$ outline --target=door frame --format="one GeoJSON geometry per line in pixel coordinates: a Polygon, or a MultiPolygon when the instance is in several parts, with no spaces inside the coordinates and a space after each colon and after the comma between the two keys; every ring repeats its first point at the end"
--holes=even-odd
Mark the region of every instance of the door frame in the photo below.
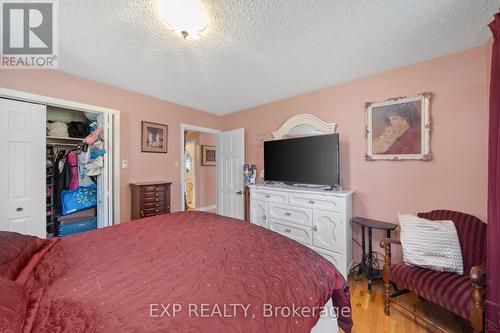
{"type": "MultiPolygon", "coordinates": [[[[112,220],[114,224],[120,224],[120,111],[112,109],[61,99],[15,90],[0,87],[0,98],[4,98],[13,100],[63,108],[87,112],[99,113],[105,115],[106,120],[113,119],[114,126],[108,123],[108,127],[112,133],[105,133],[104,135],[112,134],[112,139],[107,143],[110,150],[106,155],[112,167],[108,169],[108,181],[112,182],[111,193],[113,201],[104,207],[110,208],[103,212],[108,218],[108,221],[112,220]],[[112,180],[109,179],[112,172],[112,180]]],[[[109,197],[110,193],[106,191],[105,198],[109,197]]]]}
{"type": "MultiPolygon", "coordinates": [[[[194,204],[195,207],[196,205],[196,175],[197,177],[196,166],[197,161],[196,158],[196,141],[194,140],[188,140],[186,143],[185,141],[185,145],[187,145],[191,143],[194,145],[194,152],[195,156],[193,156],[193,163],[194,163],[192,167],[193,167],[192,171],[193,177],[194,178],[192,182],[193,182],[193,196],[192,201],[194,204]]],[[[186,156],[184,154],[184,162],[186,156]]],[[[182,169],[185,170],[185,169],[186,168],[182,169]]]]}
{"type": "MultiPolygon", "coordinates": [[[[200,132],[217,135],[219,133],[221,133],[221,130],[209,128],[202,127],[185,123],[181,123],[180,126],[180,167],[181,197],[181,207],[180,211],[185,211],[185,180],[186,176],[185,167],[185,138],[184,131],[188,130],[200,132]]],[[[217,197],[216,205],[218,205],[218,196],[216,192],[216,199],[217,197]]],[[[216,185],[217,183],[217,176],[218,176],[216,171],[216,185]]]]}

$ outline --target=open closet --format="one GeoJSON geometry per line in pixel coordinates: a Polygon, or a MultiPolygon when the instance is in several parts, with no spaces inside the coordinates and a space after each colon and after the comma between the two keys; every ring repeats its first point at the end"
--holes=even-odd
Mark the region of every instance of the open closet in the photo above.
{"type": "Polygon", "coordinates": [[[1,212],[0,229],[35,235],[39,237],[67,236],[73,234],[113,225],[118,216],[119,204],[115,197],[119,191],[118,169],[114,150],[118,147],[117,142],[118,111],[52,99],[41,102],[28,101],[24,98],[0,98],[0,153],[8,159],[0,168],[2,183],[0,200],[2,207],[1,212]]]}

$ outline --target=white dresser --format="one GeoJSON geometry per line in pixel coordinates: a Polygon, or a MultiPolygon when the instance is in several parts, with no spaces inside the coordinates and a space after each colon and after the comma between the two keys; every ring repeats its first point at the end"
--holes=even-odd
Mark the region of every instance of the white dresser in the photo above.
{"type": "Polygon", "coordinates": [[[333,263],[346,279],[352,262],[351,233],[350,221],[352,213],[352,191],[326,191],[322,189],[295,188],[283,185],[273,185],[267,186],[258,185],[250,187],[250,219],[251,223],[270,229],[309,247],[333,263]]]}

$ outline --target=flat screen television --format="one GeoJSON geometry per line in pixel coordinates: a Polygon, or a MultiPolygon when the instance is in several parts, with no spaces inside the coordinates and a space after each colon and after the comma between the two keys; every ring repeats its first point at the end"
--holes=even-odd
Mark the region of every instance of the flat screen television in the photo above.
{"type": "Polygon", "coordinates": [[[287,139],[268,141],[264,142],[264,177],[265,181],[271,181],[295,184],[336,185],[340,185],[339,142],[339,134],[322,135],[287,139]]]}

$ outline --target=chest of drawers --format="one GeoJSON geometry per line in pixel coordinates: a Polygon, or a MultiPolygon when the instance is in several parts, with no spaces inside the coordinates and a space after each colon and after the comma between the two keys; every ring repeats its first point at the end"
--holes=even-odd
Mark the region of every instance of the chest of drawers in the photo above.
{"type": "Polygon", "coordinates": [[[170,190],[171,182],[135,182],[130,184],[132,193],[131,214],[133,220],[145,217],[155,216],[161,214],[170,213],[171,208],[170,201],[170,190]]]}
{"type": "Polygon", "coordinates": [[[289,187],[250,185],[250,222],[283,235],[309,247],[334,264],[346,279],[352,262],[351,237],[351,229],[349,223],[351,217],[352,191],[328,192],[321,189],[297,189],[289,187]]]}

